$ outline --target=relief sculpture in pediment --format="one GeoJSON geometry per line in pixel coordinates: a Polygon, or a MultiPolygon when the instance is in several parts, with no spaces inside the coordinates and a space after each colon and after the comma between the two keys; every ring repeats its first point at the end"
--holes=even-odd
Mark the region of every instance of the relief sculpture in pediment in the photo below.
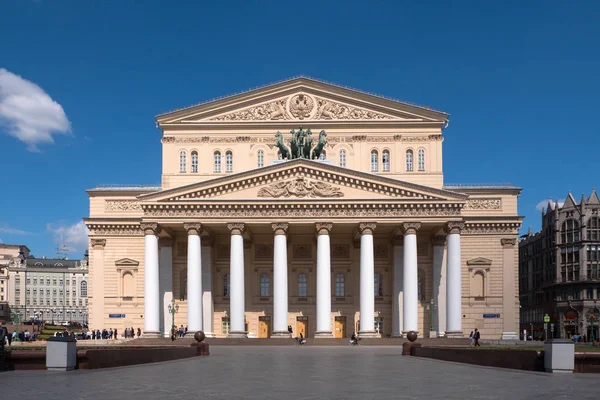
{"type": "Polygon", "coordinates": [[[288,181],[280,182],[261,188],[258,193],[258,197],[273,197],[277,198],[282,197],[289,197],[293,196],[298,197],[343,197],[344,195],[340,189],[324,182],[312,182],[303,177],[301,177],[288,181]]]}

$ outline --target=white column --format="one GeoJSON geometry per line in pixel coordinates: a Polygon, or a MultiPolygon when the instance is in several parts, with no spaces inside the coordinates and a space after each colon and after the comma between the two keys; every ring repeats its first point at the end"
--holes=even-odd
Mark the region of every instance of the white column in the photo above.
{"type": "Polygon", "coordinates": [[[448,226],[447,246],[448,250],[447,275],[447,324],[446,337],[463,337],[462,326],[462,304],[461,281],[461,264],[460,231],[465,224],[458,222],[450,222],[448,226]]]}
{"type": "Polygon", "coordinates": [[[329,338],[333,337],[331,323],[331,270],[330,247],[330,238],[329,234],[332,228],[332,223],[316,223],[317,236],[317,300],[317,327],[315,335],[316,338],[329,338]]]}
{"type": "Polygon", "coordinates": [[[288,331],[288,275],[287,252],[287,239],[286,232],[288,228],[288,223],[273,223],[272,226],[274,233],[274,288],[273,293],[274,297],[273,308],[273,333],[272,337],[277,338],[289,338],[290,334],[288,331]]]}
{"type": "Polygon", "coordinates": [[[210,338],[215,337],[213,330],[214,318],[214,304],[212,294],[212,246],[208,245],[202,247],[201,257],[203,269],[202,274],[203,296],[202,302],[203,306],[203,319],[204,317],[203,325],[205,336],[210,338]]]}
{"type": "Polygon", "coordinates": [[[433,295],[434,307],[433,326],[437,337],[441,337],[445,335],[446,327],[446,294],[447,272],[447,264],[445,244],[446,240],[446,236],[434,236],[432,240],[433,244],[433,295]]]}
{"type": "Polygon", "coordinates": [[[173,300],[173,293],[172,285],[173,281],[172,276],[172,246],[173,240],[169,238],[162,238],[158,241],[160,246],[159,253],[159,281],[160,299],[162,304],[160,317],[161,325],[160,329],[164,337],[169,337],[172,325],[172,317],[169,311],[169,306],[173,300]]]}
{"type": "Polygon", "coordinates": [[[411,331],[418,333],[418,273],[417,250],[417,231],[420,227],[421,223],[406,223],[403,225],[404,233],[404,243],[403,288],[404,292],[403,305],[403,333],[405,334],[411,331]]]}
{"type": "Polygon", "coordinates": [[[361,235],[360,242],[360,328],[359,335],[363,337],[377,337],[374,327],[374,259],[373,232],[376,226],[375,222],[359,223],[359,230],[361,235]]]}
{"type": "Polygon", "coordinates": [[[247,333],[245,329],[245,288],[244,281],[245,277],[244,272],[244,246],[242,234],[245,227],[243,223],[227,224],[231,234],[230,259],[230,287],[231,291],[230,296],[230,332],[228,337],[236,338],[247,337],[247,333]]]}
{"type": "Polygon", "coordinates": [[[187,275],[187,291],[188,313],[187,317],[188,323],[188,327],[187,336],[193,336],[195,332],[203,330],[202,282],[201,237],[202,225],[199,223],[188,223],[183,225],[188,233],[187,275]]]}
{"type": "Polygon", "coordinates": [[[402,337],[403,321],[403,241],[403,237],[400,236],[393,239],[393,275],[394,279],[393,284],[393,289],[392,334],[393,337],[402,337]]]}
{"type": "Polygon", "coordinates": [[[160,305],[159,292],[159,256],[157,230],[159,226],[155,223],[142,223],[141,226],[144,232],[145,238],[144,278],[144,337],[160,337],[160,314],[159,309],[160,305]]]}

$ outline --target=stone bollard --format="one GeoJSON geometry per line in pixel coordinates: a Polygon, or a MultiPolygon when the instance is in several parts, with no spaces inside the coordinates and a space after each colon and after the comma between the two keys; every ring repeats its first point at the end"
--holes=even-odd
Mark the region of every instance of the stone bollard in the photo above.
{"type": "Polygon", "coordinates": [[[75,369],[77,360],[76,340],[74,338],[66,337],[52,337],[47,339],[46,354],[46,364],[47,370],[58,371],[67,371],[75,369]]]}
{"type": "Polygon", "coordinates": [[[546,372],[559,373],[572,373],[574,370],[575,359],[574,352],[574,343],[572,340],[564,339],[552,339],[544,341],[544,367],[546,372]]]}

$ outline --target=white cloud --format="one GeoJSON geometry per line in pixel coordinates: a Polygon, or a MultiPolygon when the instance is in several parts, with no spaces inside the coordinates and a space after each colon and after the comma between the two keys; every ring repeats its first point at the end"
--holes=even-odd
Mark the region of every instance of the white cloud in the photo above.
{"type": "Polygon", "coordinates": [[[71,130],[69,121],[61,105],[55,101],[42,89],[38,85],[4,69],[0,68],[0,129],[4,129],[10,135],[26,143],[29,151],[39,151],[38,144],[54,142],[52,134],[70,134],[71,130]]]}
{"type": "Polygon", "coordinates": [[[6,223],[0,222],[0,233],[4,233],[12,235],[28,235],[32,233],[23,230],[11,227],[6,223]]]}
{"type": "Polygon", "coordinates": [[[66,226],[61,224],[57,226],[52,224],[47,224],[47,229],[52,235],[55,242],[60,246],[65,245],[70,253],[83,252],[88,248],[88,236],[89,230],[82,220],[72,225],[66,226]]]}
{"type": "Polygon", "coordinates": [[[545,199],[537,203],[536,208],[537,210],[541,212],[543,208],[547,208],[548,202],[551,201],[552,201],[554,204],[557,200],[558,202],[559,207],[562,207],[564,203],[565,199],[551,200],[553,199],[545,199]]]}

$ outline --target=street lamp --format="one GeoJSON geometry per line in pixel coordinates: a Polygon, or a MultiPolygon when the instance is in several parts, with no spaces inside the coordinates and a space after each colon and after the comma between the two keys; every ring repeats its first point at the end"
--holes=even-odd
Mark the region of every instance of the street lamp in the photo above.
{"type": "Polygon", "coordinates": [[[174,322],[175,314],[178,312],[179,306],[177,303],[176,305],[173,299],[171,302],[172,303],[168,305],[168,311],[172,316],[171,338],[171,339],[175,341],[175,326],[174,322]]]}

